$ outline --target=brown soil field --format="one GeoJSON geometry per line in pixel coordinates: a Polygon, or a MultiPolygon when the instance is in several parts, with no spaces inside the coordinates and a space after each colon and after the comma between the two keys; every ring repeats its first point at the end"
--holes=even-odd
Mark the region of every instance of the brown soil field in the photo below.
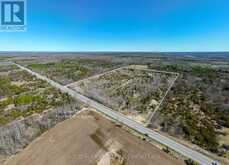
{"type": "Polygon", "coordinates": [[[59,124],[42,135],[21,152],[11,158],[4,164],[9,165],[156,165],[160,164],[167,165],[176,165],[183,164],[183,162],[169,155],[155,147],[149,143],[131,134],[120,127],[120,126],[105,118],[101,115],[93,111],[84,111],[73,118],[65,121],[59,124]]]}

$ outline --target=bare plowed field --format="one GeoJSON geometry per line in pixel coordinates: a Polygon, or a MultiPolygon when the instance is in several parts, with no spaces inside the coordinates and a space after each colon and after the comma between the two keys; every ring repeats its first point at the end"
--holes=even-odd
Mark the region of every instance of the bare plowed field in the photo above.
{"type": "Polygon", "coordinates": [[[23,151],[9,160],[5,165],[125,165],[156,165],[160,164],[167,165],[177,165],[182,164],[182,161],[176,159],[167,154],[145,141],[129,133],[115,124],[98,114],[92,111],[84,111],[77,116],[58,125],[44,134],[31,144],[23,151]]]}

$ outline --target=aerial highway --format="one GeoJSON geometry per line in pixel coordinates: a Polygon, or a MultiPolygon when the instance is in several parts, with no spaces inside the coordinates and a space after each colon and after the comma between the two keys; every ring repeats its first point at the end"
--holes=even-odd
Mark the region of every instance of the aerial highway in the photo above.
{"type": "Polygon", "coordinates": [[[133,129],[142,134],[146,135],[153,140],[154,140],[181,154],[182,155],[195,161],[203,165],[219,165],[219,163],[208,157],[203,154],[189,148],[173,140],[154,131],[148,128],[147,128],[143,125],[132,120],[128,118],[124,115],[118,112],[116,112],[109,108],[95,101],[84,96],[73,90],[54,81],[29,69],[18,64],[14,63],[16,65],[23,70],[24,70],[39,78],[48,82],[48,83],[64,92],[68,93],[70,95],[74,98],[83,102],[94,108],[99,112],[104,114],[133,129]]]}

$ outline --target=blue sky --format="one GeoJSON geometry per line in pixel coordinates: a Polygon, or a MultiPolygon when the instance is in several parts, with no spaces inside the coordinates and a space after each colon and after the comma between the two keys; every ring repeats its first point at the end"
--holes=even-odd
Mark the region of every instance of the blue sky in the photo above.
{"type": "Polygon", "coordinates": [[[20,33],[0,32],[0,51],[229,51],[229,0],[27,0],[27,32],[20,33]]]}

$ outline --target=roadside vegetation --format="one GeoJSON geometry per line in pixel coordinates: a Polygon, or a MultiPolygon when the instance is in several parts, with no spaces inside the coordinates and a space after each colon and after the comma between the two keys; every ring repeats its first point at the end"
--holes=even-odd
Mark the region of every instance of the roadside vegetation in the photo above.
{"type": "Polygon", "coordinates": [[[56,107],[68,104],[72,101],[71,97],[69,95],[62,93],[58,90],[52,87],[44,81],[40,80],[24,71],[18,69],[14,66],[8,66],[3,69],[0,69],[0,73],[5,72],[7,67],[7,74],[0,75],[0,127],[11,122],[18,118],[23,117],[27,117],[35,113],[41,113],[46,110],[52,109],[56,107]]]}
{"type": "Polygon", "coordinates": [[[0,65],[0,72],[1,74],[5,72],[12,71],[16,69],[18,69],[16,65],[0,65]]]}
{"type": "MultiPolygon", "coordinates": [[[[160,111],[161,114],[158,120],[162,130],[179,137],[183,137],[188,140],[204,148],[221,156],[226,156],[228,152],[228,144],[219,144],[219,135],[223,135],[222,128],[229,128],[229,72],[216,69],[206,66],[191,66],[175,64],[170,65],[158,66],[155,68],[163,70],[179,72],[181,75],[177,81],[166,101],[160,111]]],[[[151,66],[152,68],[156,67],[151,66]]]]}

